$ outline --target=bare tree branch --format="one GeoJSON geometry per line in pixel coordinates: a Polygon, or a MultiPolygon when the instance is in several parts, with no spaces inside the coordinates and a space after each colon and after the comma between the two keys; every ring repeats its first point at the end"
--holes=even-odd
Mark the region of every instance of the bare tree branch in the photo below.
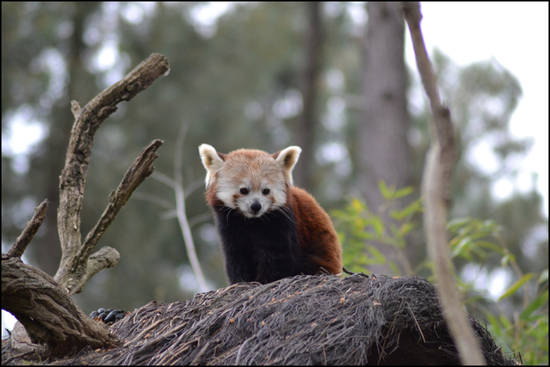
{"type": "Polygon", "coordinates": [[[52,353],[60,357],[85,346],[98,347],[112,347],[118,344],[117,339],[83,313],[70,296],[81,290],[88,280],[102,269],[116,265],[120,256],[114,248],[105,247],[91,255],[98,241],[137,186],[154,171],[152,164],[158,156],[156,152],[163,142],[157,139],[147,146],[129,169],[116,190],[110,195],[108,207],[81,246],[80,220],[87,170],[95,132],[102,122],[117,109],[117,103],[129,100],[152,84],[157,79],[169,71],[168,61],[163,55],[153,54],[120,81],[98,95],[82,109],[76,100],[72,102],[71,109],[75,119],[71,134],[64,167],[60,179],[60,203],[58,211],[58,228],[62,250],[62,259],[55,278],[34,267],[22,263],[20,257],[42,222],[47,204],[47,200],[37,208],[33,218],[7,254],[2,254],[2,308],[12,313],[18,320],[12,335],[12,343],[16,349],[28,352],[52,353]],[[43,348],[33,343],[45,344],[48,348],[43,348]]]}
{"type": "Polygon", "coordinates": [[[48,201],[46,198],[37,208],[36,206],[33,216],[24,229],[21,234],[16,241],[9,250],[7,254],[8,257],[16,257],[20,258],[28,245],[34,237],[34,236],[40,227],[43,221],[46,214],[46,210],[48,206],[48,201]]]}
{"type": "MultiPolygon", "coordinates": [[[[74,100],[71,107],[76,119],[72,130],[64,168],[60,178],[60,203],[58,211],[58,229],[63,253],[60,266],[54,278],[72,294],[80,291],[83,285],[82,280],[91,274],[86,267],[87,261],[95,245],[120,208],[124,204],[135,187],[129,188],[127,193],[115,199],[117,205],[111,201],[102,218],[86,239],[84,249],[81,244],[80,217],[82,206],[87,169],[95,132],[103,121],[117,109],[117,104],[123,101],[129,101],[138,93],[146,89],[157,79],[168,72],[169,66],[167,59],[161,54],[152,54],[124,78],[98,95],[82,109],[74,100]],[[105,216],[112,216],[108,220],[105,216]]],[[[145,162],[149,162],[160,145],[157,141],[145,149],[153,153],[144,154],[145,162]]],[[[112,264],[115,256],[114,252],[110,256],[111,260],[98,262],[96,264],[112,264]]]]}
{"type": "Polygon", "coordinates": [[[114,266],[118,263],[119,255],[115,249],[108,247],[103,248],[91,256],[90,255],[99,240],[113,221],[120,210],[125,204],[135,189],[153,172],[152,162],[159,156],[155,153],[164,142],[160,140],[155,140],[148,145],[136,159],[131,167],[127,171],[117,189],[110,194],[108,205],[95,227],[89,232],[80,250],[75,257],[75,261],[79,261],[84,262],[79,265],[85,270],[81,277],[71,279],[70,288],[71,294],[79,293],[88,280],[104,268],[109,268],[114,266]]]}
{"type": "Polygon", "coordinates": [[[196,279],[199,287],[199,292],[204,292],[208,290],[204,276],[195,249],[195,247],[189,223],[187,218],[185,204],[185,195],[183,185],[182,167],[183,145],[188,125],[184,124],[181,128],[176,142],[174,164],[174,182],[175,180],[174,190],[176,198],[176,205],[177,215],[180,226],[186,247],[187,253],[196,279]]]}
{"type": "Polygon", "coordinates": [[[422,183],[422,188],[425,208],[424,213],[424,225],[430,258],[433,261],[445,318],[458,350],[461,362],[465,364],[486,364],[481,350],[478,339],[468,319],[463,311],[459,293],[454,280],[448,245],[448,236],[446,228],[448,209],[450,205],[450,189],[455,159],[455,145],[453,128],[449,109],[441,105],[439,94],[431,62],[427,54],[420,26],[421,19],[420,6],[418,2],[407,2],[403,5],[405,18],[408,24],[415,52],[417,66],[426,92],[429,97],[433,116],[432,121],[433,142],[426,159],[422,183]]]}

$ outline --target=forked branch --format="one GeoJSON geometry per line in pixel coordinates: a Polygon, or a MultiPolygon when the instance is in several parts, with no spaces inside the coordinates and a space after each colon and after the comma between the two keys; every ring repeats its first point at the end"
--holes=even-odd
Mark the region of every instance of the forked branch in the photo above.
{"type": "Polygon", "coordinates": [[[12,343],[18,350],[22,347],[25,351],[36,352],[39,348],[34,343],[47,345],[46,352],[61,356],[86,346],[95,348],[116,346],[119,341],[104,328],[85,315],[70,296],[79,292],[89,279],[103,268],[115,266],[120,254],[114,249],[106,247],[92,254],[94,248],[105,231],[132,193],[154,170],[153,163],[158,156],[156,152],[163,142],[156,139],[146,147],[128,170],[118,188],[110,195],[108,206],[96,225],[81,245],[80,218],[87,170],[95,132],[103,121],[116,110],[119,102],[129,100],[152,84],[157,79],[169,71],[168,61],[163,55],[153,54],[120,81],[98,95],[82,109],[74,100],[71,107],[75,120],[72,130],[64,168],[60,178],[60,203],[58,211],[58,228],[62,250],[62,257],[59,269],[54,278],[34,267],[24,264],[20,258],[44,219],[47,199],[37,208],[33,217],[7,254],[2,254],[2,308],[12,313],[25,328],[24,331],[17,323],[12,336],[12,343]]]}
{"type": "Polygon", "coordinates": [[[87,237],[83,246],[81,242],[80,220],[87,170],[95,133],[102,122],[117,109],[117,104],[123,101],[128,101],[151,85],[156,79],[168,72],[169,66],[167,59],[161,54],[152,54],[124,78],[98,95],[83,108],[73,101],[72,108],[75,120],[71,134],[65,165],[60,178],[60,203],[58,211],[58,228],[63,255],[59,269],[54,278],[72,294],[77,293],[91,276],[107,266],[114,266],[118,261],[119,254],[113,249],[104,249],[104,258],[91,264],[87,261],[99,239],[136,187],[150,174],[152,161],[156,158],[155,152],[162,142],[157,140],[147,147],[137,161],[141,161],[138,169],[130,169],[119,187],[116,194],[111,196],[109,205],[99,222],[87,237]],[[127,186],[128,180],[133,181],[127,186]]]}

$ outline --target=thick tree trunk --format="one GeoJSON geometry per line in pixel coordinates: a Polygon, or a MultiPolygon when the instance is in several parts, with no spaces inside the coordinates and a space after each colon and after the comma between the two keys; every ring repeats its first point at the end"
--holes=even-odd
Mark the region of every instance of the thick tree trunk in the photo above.
{"type": "Polygon", "coordinates": [[[388,3],[368,2],[367,9],[369,14],[365,44],[365,60],[363,86],[364,108],[359,135],[359,180],[362,192],[371,208],[377,208],[382,201],[378,188],[378,181],[383,180],[389,185],[405,186],[411,184],[410,151],[407,136],[409,122],[406,99],[406,73],[404,61],[404,21],[400,3],[388,3]]]}
{"type": "Polygon", "coordinates": [[[320,13],[320,2],[310,2],[305,4],[309,23],[305,41],[305,65],[302,84],[303,110],[301,116],[298,121],[298,144],[302,149],[301,157],[298,163],[302,167],[294,171],[294,176],[295,184],[306,189],[311,190],[312,182],[312,172],[315,165],[314,159],[315,137],[315,131],[318,120],[316,112],[317,87],[321,66],[321,50],[323,34],[320,13]]]}
{"type": "MultiPolygon", "coordinates": [[[[367,4],[368,18],[365,41],[363,89],[364,107],[358,136],[359,140],[357,153],[358,173],[358,185],[370,209],[376,213],[383,202],[378,183],[382,179],[388,186],[394,185],[399,189],[412,184],[411,155],[407,137],[409,122],[407,110],[406,94],[407,78],[404,60],[404,23],[401,3],[370,2],[367,4]]],[[[379,249],[387,254],[384,245],[379,249]]],[[[387,225],[389,219],[385,218],[387,225]]]]}

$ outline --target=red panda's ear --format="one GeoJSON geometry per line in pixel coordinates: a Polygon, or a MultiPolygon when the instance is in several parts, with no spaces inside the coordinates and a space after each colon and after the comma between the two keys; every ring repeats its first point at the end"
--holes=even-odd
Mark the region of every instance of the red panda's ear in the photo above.
{"type": "Polygon", "coordinates": [[[206,187],[208,187],[213,179],[214,173],[220,170],[224,163],[224,159],[225,155],[217,152],[213,146],[207,144],[203,144],[199,146],[199,151],[203,165],[207,171],[206,180],[205,178],[206,187]]]}
{"type": "Polygon", "coordinates": [[[298,160],[299,156],[302,151],[300,147],[296,146],[291,146],[279,152],[272,155],[275,158],[276,162],[280,164],[283,169],[283,172],[287,181],[290,185],[293,185],[292,172],[293,169],[298,160]]]}

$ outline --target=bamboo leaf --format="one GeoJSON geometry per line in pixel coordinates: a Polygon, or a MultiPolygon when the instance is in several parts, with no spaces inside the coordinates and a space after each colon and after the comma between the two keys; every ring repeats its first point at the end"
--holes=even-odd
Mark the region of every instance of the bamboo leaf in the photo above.
{"type": "Polygon", "coordinates": [[[394,193],[393,198],[397,199],[411,194],[414,190],[412,186],[409,186],[402,189],[398,190],[394,193]]]}
{"type": "Polygon", "coordinates": [[[548,301],[548,290],[547,290],[540,295],[532,302],[527,306],[525,310],[521,313],[519,317],[520,321],[528,321],[532,313],[534,312],[548,301]]]}
{"type": "Polygon", "coordinates": [[[402,225],[401,226],[399,230],[400,235],[403,236],[407,235],[415,226],[412,223],[408,222],[407,222],[402,225]]]}
{"type": "Polygon", "coordinates": [[[509,288],[506,291],[501,297],[499,297],[498,301],[500,301],[512,295],[526,282],[532,278],[533,278],[534,274],[533,273],[529,273],[527,274],[526,274],[517,281],[509,288]]]}
{"type": "Polygon", "coordinates": [[[392,198],[393,194],[392,190],[389,189],[386,184],[383,180],[379,180],[378,183],[380,192],[384,198],[384,199],[388,200],[392,198]]]}
{"type": "Polygon", "coordinates": [[[384,225],[382,221],[379,217],[374,217],[371,219],[373,219],[371,224],[375,230],[379,238],[383,236],[382,235],[384,231],[384,225]]]}

